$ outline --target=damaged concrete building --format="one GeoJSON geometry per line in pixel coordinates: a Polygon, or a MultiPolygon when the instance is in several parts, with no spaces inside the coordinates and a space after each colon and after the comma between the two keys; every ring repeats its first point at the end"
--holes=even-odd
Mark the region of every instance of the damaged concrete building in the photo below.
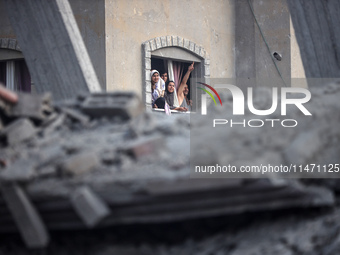
{"type": "MultiPolygon", "coordinates": [[[[301,118],[301,124],[294,129],[266,127],[262,129],[219,129],[210,133],[210,123],[201,119],[190,119],[185,114],[168,117],[144,111],[144,105],[149,106],[149,70],[155,66],[167,67],[172,62],[197,61],[196,75],[206,79],[235,77],[264,79],[269,78],[288,84],[291,77],[304,76],[300,55],[293,34],[287,5],[282,1],[235,1],[187,2],[164,1],[155,3],[112,1],[101,2],[101,8],[89,1],[70,2],[63,0],[6,0],[9,18],[18,33],[19,45],[7,20],[7,33],[1,42],[7,86],[16,90],[15,70],[23,70],[13,59],[23,59],[20,50],[24,52],[38,95],[19,94],[19,102],[13,105],[0,100],[0,212],[1,254],[156,254],[254,254],[258,255],[285,254],[338,254],[340,250],[339,197],[339,111],[340,82],[310,88],[314,100],[309,108],[314,117],[302,118],[298,107],[290,111],[290,117],[301,118]],[[271,175],[259,178],[250,175],[242,179],[191,179],[190,165],[192,157],[205,164],[214,163],[252,164],[263,161],[275,164],[287,164],[291,163],[331,165],[338,171],[332,171],[332,178],[325,172],[313,179],[281,179],[282,175],[271,175]],[[96,36],[88,29],[95,18],[100,18],[104,37],[96,36]],[[95,43],[104,43],[104,58],[97,56],[95,43]],[[134,90],[135,92],[104,93],[99,90],[134,90]],[[77,32],[77,23],[72,18],[71,7],[76,15],[81,33],[77,32]],[[53,102],[48,94],[42,93],[50,90],[58,101],[53,102]],[[169,9],[182,14],[174,17],[169,9]],[[98,11],[101,15],[90,15],[90,11],[98,11]],[[16,22],[21,18],[30,22],[24,23],[16,22]],[[34,37],[29,31],[37,27],[34,37]],[[227,149],[227,153],[221,153],[221,148],[227,149]],[[83,90],[97,91],[90,94],[83,90]]],[[[301,34],[306,24],[300,21],[308,14],[307,10],[319,7],[314,1],[294,0],[300,4],[292,17],[301,34]]],[[[319,77],[336,73],[338,69],[320,68],[326,61],[324,57],[338,51],[337,36],[330,32],[332,48],[318,55],[319,77]]],[[[266,107],[271,103],[269,91],[262,87],[256,106],[266,107]]],[[[305,63],[314,53],[306,46],[302,50],[307,75],[313,75],[312,66],[305,63]]],[[[233,102],[228,96],[222,98],[224,103],[214,114],[230,109],[233,102]]],[[[330,2],[317,10],[340,6],[335,2],[330,2]]],[[[334,16],[329,15],[328,26],[334,25],[334,16]]],[[[328,61],[336,65],[334,53],[328,61]]],[[[252,114],[246,113],[244,118],[250,118],[252,114]]]]}
{"type": "MultiPolygon", "coordinates": [[[[102,90],[106,91],[131,90],[140,95],[148,107],[151,101],[150,69],[167,70],[169,65],[181,65],[185,69],[187,64],[195,61],[195,69],[192,78],[200,78],[208,80],[210,78],[255,78],[260,80],[266,78],[276,79],[282,85],[281,75],[288,85],[290,78],[305,78],[300,54],[286,1],[249,1],[245,0],[205,1],[157,1],[153,2],[143,1],[119,1],[101,0],[95,1],[69,0],[70,4],[102,90]]],[[[27,75],[27,69],[23,61],[22,47],[29,52],[33,51],[33,47],[25,49],[26,45],[19,45],[10,21],[16,13],[7,13],[5,0],[0,2],[0,48],[1,80],[11,88],[30,91],[30,84],[18,84],[15,74],[27,75]],[[20,62],[23,68],[15,68],[20,62]]],[[[73,90],[68,85],[68,93],[53,89],[57,84],[48,86],[31,70],[31,80],[25,79],[26,83],[31,82],[37,92],[52,91],[55,99],[73,96],[73,90]]],[[[36,8],[36,15],[24,17],[32,22],[45,23],[40,14],[41,10],[33,6],[24,8],[36,8]]],[[[32,35],[36,45],[45,41],[39,34],[32,35]]],[[[35,56],[26,56],[31,62],[41,58],[35,54],[35,56]]],[[[197,97],[195,89],[191,89],[192,99],[197,97]]],[[[18,17],[25,16],[21,13],[18,17]]]]}

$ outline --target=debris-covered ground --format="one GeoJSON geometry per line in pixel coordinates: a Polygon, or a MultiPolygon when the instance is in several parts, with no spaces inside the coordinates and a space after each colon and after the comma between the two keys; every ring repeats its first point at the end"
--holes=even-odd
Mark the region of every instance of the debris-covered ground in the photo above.
{"type": "MultiPolygon", "coordinates": [[[[144,112],[142,104],[133,93],[109,93],[104,94],[83,95],[63,103],[53,104],[47,96],[20,95],[18,104],[14,106],[0,103],[0,183],[1,187],[0,208],[0,230],[2,237],[0,243],[0,254],[28,254],[26,252],[48,254],[270,254],[339,254],[340,225],[337,199],[338,179],[283,180],[275,178],[263,179],[190,179],[190,133],[205,127],[198,122],[190,123],[189,114],[169,115],[144,112]]],[[[316,93],[314,100],[319,103],[326,99],[325,104],[333,107],[319,110],[317,114],[330,121],[323,126],[312,127],[308,122],[302,127],[311,126],[309,133],[326,131],[328,145],[320,141],[317,150],[327,149],[333,158],[340,154],[336,142],[339,137],[338,129],[334,125],[339,122],[339,109],[333,101],[340,93],[339,84],[331,84],[316,93]]],[[[250,134],[239,138],[242,146],[251,148],[251,139],[262,140],[250,134]]],[[[286,142],[291,143],[303,133],[303,129],[299,129],[300,134],[291,134],[287,131],[286,142]]],[[[310,147],[304,155],[306,162],[316,154],[310,147]]],[[[243,154],[248,152],[234,150],[234,154],[243,154]]],[[[276,136],[273,128],[270,135],[276,136]]]]}

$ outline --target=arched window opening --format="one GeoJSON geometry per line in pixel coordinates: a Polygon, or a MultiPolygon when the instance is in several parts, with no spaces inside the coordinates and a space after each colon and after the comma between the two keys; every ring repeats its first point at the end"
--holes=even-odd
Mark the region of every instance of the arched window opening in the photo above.
{"type": "Polygon", "coordinates": [[[143,58],[144,68],[143,72],[144,88],[144,100],[147,108],[151,108],[151,82],[150,71],[154,69],[158,70],[161,74],[166,72],[171,79],[174,80],[177,86],[179,85],[190,64],[195,61],[195,69],[191,74],[187,84],[189,88],[189,97],[193,103],[192,111],[196,111],[200,106],[200,99],[197,95],[196,85],[198,80],[201,81],[210,78],[209,67],[209,58],[203,47],[200,46],[186,39],[176,36],[165,36],[163,37],[159,37],[143,43],[143,58]]]}
{"type": "Polygon", "coordinates": [[[33,89],[31,78],[30,74],[22,53],[16,39],[12,39],[6,38],[0,38],[0,82],[5,85],[9,89],[15,91],[21,91],[30,93],[33,89]]]}

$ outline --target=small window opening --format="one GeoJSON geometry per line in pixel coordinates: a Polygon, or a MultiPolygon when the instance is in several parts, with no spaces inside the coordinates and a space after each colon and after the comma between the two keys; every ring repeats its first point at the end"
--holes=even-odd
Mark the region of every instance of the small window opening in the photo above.
{"type": "Polygon", "coordinates": [[[6,86],[9,90],[16,91],[31,92],[31,79],[30,74],[24,59],[14,59],[16,60],[12,60],[0,61],[0,82],[6,86]]]}

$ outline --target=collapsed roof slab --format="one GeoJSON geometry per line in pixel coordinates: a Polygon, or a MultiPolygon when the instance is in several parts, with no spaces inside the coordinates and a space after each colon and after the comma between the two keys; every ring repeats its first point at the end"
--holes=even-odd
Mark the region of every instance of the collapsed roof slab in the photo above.
{"type": "Polygon", "coordinates": [[[8,14],[24,55],[38,93],[49,91],[52,92],[54,99],[63,99],[72,97],[82,91],[90,91],[92,92],[101,90],[98,80],[79,30],[69,3],[67,0],[53,0],[49,1],[39,0],[30,0],[26,1],[14,0],[6,0],[8,14]]]}

